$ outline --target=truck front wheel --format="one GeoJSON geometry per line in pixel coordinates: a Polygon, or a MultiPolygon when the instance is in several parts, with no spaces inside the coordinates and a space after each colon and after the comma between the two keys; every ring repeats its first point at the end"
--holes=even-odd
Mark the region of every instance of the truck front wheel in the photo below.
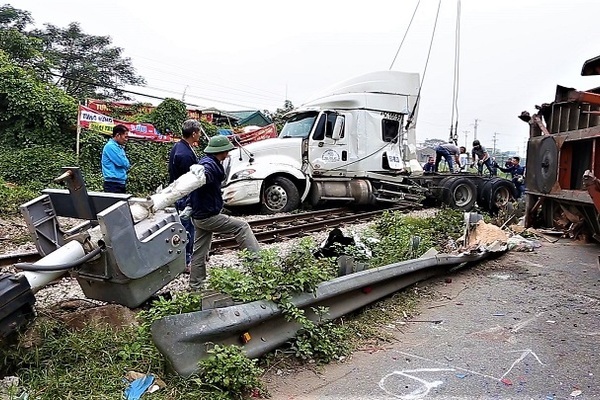
{"type": "Polygon", "coordinates": [[[298,208],[300,204],[300,196],[297,187],[288,179],[284,177],[277,177],[266,182],[262,194],[262,202],[261,209],[263,213],[271,214],[292,211],[298,208]]]}

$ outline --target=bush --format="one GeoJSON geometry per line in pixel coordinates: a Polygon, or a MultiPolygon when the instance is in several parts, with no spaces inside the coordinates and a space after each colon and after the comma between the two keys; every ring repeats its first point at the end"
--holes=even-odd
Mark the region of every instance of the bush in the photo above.
{"type": "Polygon", "coordinates": [[[19,206],[24,203],[38,196],[39,194],[39,189],[28,186],[16,186],[16,185],[7,183],[0,179],[0,215],[15,215],[19,214],[19,206]]]}
{"type": "Polygon", "coordinates": [[[208,350],[210,357],[199,362],[202,373],[201,382],[215,393],[213,398],[234,399],[242,399],[255,392],[262,393],[263,389],[260,377],[263,371],[257,365],[257,360],[248,359],[240,347],[233,345],[225,346],[215,345],[213,349],[208,350]]]}
{"type": "Polygon", "coordinates": [[[35,187],[47,187],[53,183],[53,179],[61,174],[61,168],[65,166],[71,166],[76,164],[76,157],[74,152],[57,146],[35,146],[28,148],[18,148],[4,147],[0,152],[0,164],[1,178],[8,182],[21,185],[32,185],[35,187]]]}

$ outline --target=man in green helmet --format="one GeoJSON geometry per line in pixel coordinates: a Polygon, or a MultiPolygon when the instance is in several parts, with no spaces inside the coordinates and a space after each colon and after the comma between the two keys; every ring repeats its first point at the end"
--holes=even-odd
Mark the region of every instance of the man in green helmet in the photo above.
{"type": "Polygon", "coordinates": [[[242,248],[247,249],[252,252],[259,252],[259,246],[256,238],[247,222],[233,218],[221,213],[224,205],[221,188],[221,184],[225,178],[225,172],[222,163],[228,156],[229,151],[235,148],[226,136],[217,135],[210,138],[208,145],[204,150],[205,156],[200,159],[199,164],[204,166],[206,178],[206,184],[192,192],[189,201],[192,208],[191,216],[195,231],[197,250],[192,258],[190,276],[190,287],[194,290],[203,289],[206,273],[206,264],[212,239],[213,233],[233,234],[238,244],[242,248]]]}

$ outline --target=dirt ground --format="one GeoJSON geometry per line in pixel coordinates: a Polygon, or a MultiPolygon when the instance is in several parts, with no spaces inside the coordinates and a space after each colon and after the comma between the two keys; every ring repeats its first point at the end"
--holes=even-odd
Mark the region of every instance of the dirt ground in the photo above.
{"type": "Polygon", "coordinates": [[[600,399],[600,370],[598,344],[600,332],[600,269],[598,265],[599,246],[562,239],[556,243],[545,243],[533,252],[509,252],[498,258],[429,281],[438,294],[435,300],[421,302],[417,316],[407,320],[400,316],[394,323],[380,328],[394,337],[390,342],[378,347],[367,347],[356,352],[344,362],[331,364],[322,368],[306,368],[294,371],[272,370],[265,376],[272,399],[395,399],[500,398],[553,400],[571,398],[600,399]]]}

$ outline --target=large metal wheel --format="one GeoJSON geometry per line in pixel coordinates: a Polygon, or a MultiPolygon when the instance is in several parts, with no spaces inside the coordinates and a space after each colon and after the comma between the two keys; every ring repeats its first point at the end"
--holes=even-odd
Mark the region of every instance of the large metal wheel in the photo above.
{"type": "Polygon", "coordinates": [[[300,203],[300,197],[298,189],[290,180],[284,177],[276,177],[268,181],[267,181],[263,188],[261,209],[263,213],[270,214],[293,211],[299,207],[300,203]]]}
{"type": "Polygon", "coordinates": [[[471,211],[477,199],[477,186],[470,179],[462,177],[453,177],[451,178],[445,179],[440,182],[442,186],[442,201],[446,204],[453,208],[459,209],[463,211],[471,211]]]}
{"type": "Polygon", "coordinates": [[[554,138],[550,137],[546,137],[541,141],[536,158],[536,175],[538,182],[538,187],[541,192],[545,194],[549,193],[557,180],[558,168],[558,150],[554,138]]]}

